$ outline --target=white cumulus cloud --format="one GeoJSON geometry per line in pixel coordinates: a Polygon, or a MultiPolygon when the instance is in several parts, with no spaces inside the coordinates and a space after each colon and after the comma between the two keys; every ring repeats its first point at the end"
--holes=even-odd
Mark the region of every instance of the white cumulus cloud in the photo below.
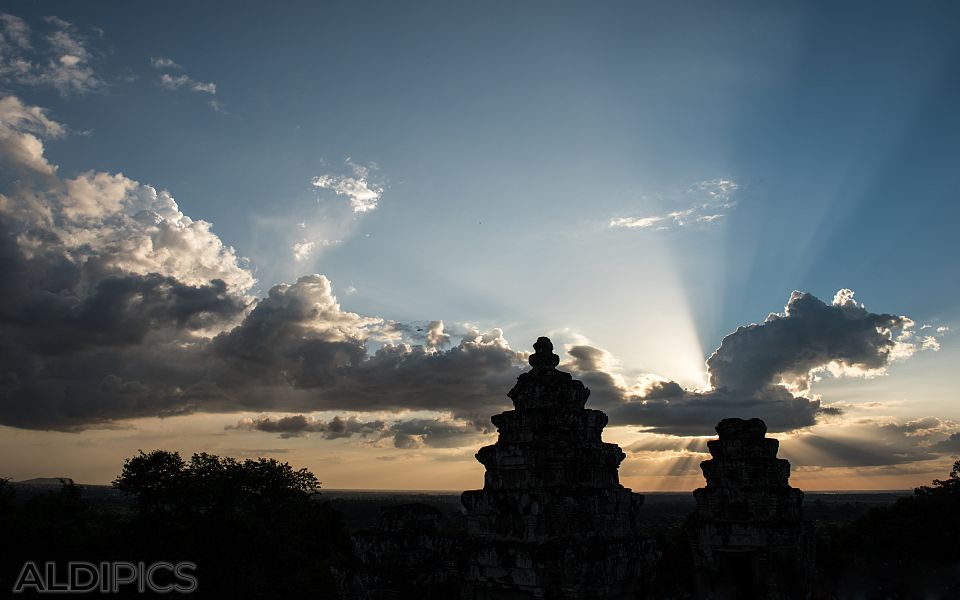
{"type": "Polygon", "coordinates": [[[352,210],[356,213],[370,212],[376,209],[384,190],[382,186],[372,184],[369,180],[369,168],[347,159],[347,163],[351,168],[353,175],[347,176],[328,174],[315,177],[312,181],[313,186],[319,189],[328,189],[333,191],[339,196],[345,196],[349,199],[352,210]]]}

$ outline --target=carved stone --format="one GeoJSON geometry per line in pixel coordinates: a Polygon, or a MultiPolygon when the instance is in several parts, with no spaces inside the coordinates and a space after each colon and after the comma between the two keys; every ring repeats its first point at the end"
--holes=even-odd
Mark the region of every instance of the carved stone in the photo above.
{"type": "Polygon", "coordinates": [[[590,393],[581,382],[556,369],[559,361],[548,338],[540,337],[529,360],[532,370],[522,374],[508,395],[516,408],[491,417],[499,431],[497,443],[480,449],[476,457],[486,468],[484,489],[464,492],[461,500],[467,512],[468,552],[467,570],[468,598],[474,600],[515,599],[633,598],[640,594],[655,555],[651,541],[640,535],[635,520],[644,498],[619,484],[618,468],[625,455],[617,445],[602,442],[601,435],[608,418],[600,411],[583,408],[590,393]]]}
{"type": "Polygon", "coordinates": [[[803,520],[801,511],[803,492],[789,485],[790,466],[788,461],[776,458],[779,440],[765,437],[766,425],[761,419],[724,419],[716,427],[720,439],[707,442],[712,458],[700,464],[707,483],[705,487],[694,491],[697,508],[691,533],[698,595],[709,598],[804,598],[809,596],[809,585],[813,564],[813,527],[803,520]]]}
{"type": "Polygon", "coordinates": [[[437,508],[425,504],[415,503],[380,508],[379,525],[375,529],[354,533],[353,538],[356,563],[347,568],[332,570],[340,588],[340,597],[352,600],[390,600],[455,598],[460,589],[460,566],[457,561],[459,550],[456,540],[440,531],[441,514],[437,508]]]}

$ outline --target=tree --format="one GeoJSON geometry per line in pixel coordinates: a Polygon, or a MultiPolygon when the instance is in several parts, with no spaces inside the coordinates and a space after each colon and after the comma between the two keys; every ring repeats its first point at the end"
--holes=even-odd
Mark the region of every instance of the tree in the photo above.
{"type": "Polygon", "coordinates": [[[932,486],[921,486],[915,489],[915,495],[919,496],[940,495],[956,495],[960,494],[960,459],[954,463],[948,478],[944,480],[936,479],[933,481],[932,486]]]}
{"type": "Polygon", "coordinates": [[[187,560],[197,563],[200,587],[218,597],[284,598],[310,594],[326,597],[335,595],[330,566],[333,561],[350,560],[353,546],[337,512],[316,499],[321,484],[309,470],[266,458],[240,460],[203,453],[195,454],[186,462],[175,452],[157,450],[127,459],[113,485],[134,498],[137,511],[128,531],[126,546],[142,560],[187,560]]]}
{"type": "Polygon", "coordinates": [[[834,591],[857,589],[859,596],[873,598],[960,598],[960,572],[956,567],[960,562],[960,461],[956,461],[947,479],[935,479],[931,485],[916,488],[914,495],[900,498],[892,505],[876,507],[850,523],[831,532],[829,543],[817,548],[818,561],[822,574],[829,573],[834,591]]]}
{"type": "Polygon", "coordinates": [[[113,482],[113,487],[129,494],[135,498],[142,514],[158,518],[168,512],[177,501],[184,474],[185,464],[179,453],[157,450],[147,453],[140,450],[138,456],[125,460],[121,473],[113,482]]]}
{"type": "Polygon", "coordinates": [[[277,510],[280,506],[309,500],[320,491],[320,483],[310,471],[304,468],[297,470],[274,459],[260,458],[241,461],[205,453],[194,454],[187,463],[177,453],[161,450],[145,453],[141,450],[138,455],[125,461],[121,474],[113,482],[114,487],[133,496],[144,514],[153,517],[163,517],[190,512],[204,514],[235,514],[259,510],[277,510]]]}

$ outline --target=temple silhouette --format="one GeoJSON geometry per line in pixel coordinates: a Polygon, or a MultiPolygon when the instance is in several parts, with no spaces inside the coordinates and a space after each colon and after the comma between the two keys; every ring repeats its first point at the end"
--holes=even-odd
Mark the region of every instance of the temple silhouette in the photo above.
{"type": "Polygon", "coordinates": [[[601,440],[608,418],[603,412],[585,407],[590,392],[582,383],[556,368],[560,362],[548,337],[540,337],[529,360],[531,370],[521,374],[508,394],[515,407],[490,418],[500,434],[496,443],[479,449],[475,458],[486,467],[483,489],[462,492],[465,523],[460,531],[442,530],[437,510],[418,503],[382,509],[378,528],[353,536],[360,565],[337,573],[343,597],[373,600],[399,598],[481,600],[635,600],[647,598],[770,599],[810,598],[813,560],[813,527],[801,517],[803,492],[788,485],[790,464],[777,456],[778,440],[765,437],[766,425],[759,419],[725,419],[716,426],[720,438],[707,442],[712,458],[701,463],[707,486],[693,491],[697,508],[687,521],[681,550],[690,562],[674,561],[664,569],[662,551],[639,523],[644,497],[619,484],[618,469],[626,454],[616,445],[601,440]]]}
{"type": "Polygon", "coordinates": [[[636,520],[644,498],[619,484],[618,468],[625,455],[617,445],[603,442],[600,437],[608,417],[601,411],[584,408],[590,391],[569,374],[556,369],[559,360],[548,337],[539,338],[529,359],[532,370],[522,374],[508,395],[516,407],[491,418],[500,433],[496,444],[479,449],[476,459],[486,467],[484,488],[462,494],[462,502],[467,511],[468,563],[465,578],[473,600],[573,598],[629,599],[642,594],[655,557],[652,542],[641,535],[636,520]]]}
{"type": "Polygon", "coordinates": [[[721,421],[716,428],[720,438],[707,443],[712,458],[700,463],[707,485],[693,492],[697,505],[691,535],[697,594],[701,597],[736,598],[805,598],[810,594],[809,585],[814,563],[812,525],[801,518],[803,492],[788,485],[790,465],[787,460],[777,458],[778,440],[764,437],[767,429],[763,420],[729,418],[721,421]]]}

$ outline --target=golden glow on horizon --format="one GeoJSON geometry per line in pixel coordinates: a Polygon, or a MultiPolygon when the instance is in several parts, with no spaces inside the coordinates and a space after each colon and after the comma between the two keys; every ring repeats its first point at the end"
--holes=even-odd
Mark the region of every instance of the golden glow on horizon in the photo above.
{"type": "MultiPolygon", "coordinates": [[[[158,448],[178,451],[185,456],[202,451],[241,458],[267,456],[312,470],[328,489],[398,489],[447,491],[481,488],[484,469],[473,457],[479,446],[494,442],[496,437],[478,438],[474,447],[398,449],[387,443],[376,445],[358,438],[325,440],[318,435],[280,440],[275,434],[224,429],[244,417],[255,417],[259,413],[242,413],[139,419],[129,423],[127,428],[93,430],[79,433],[31,431],[0,427],[0,475],[17,479],[66,476],[87,484],[107,484],[119,473],[123,460],[141,449],[146,451],[158,448]]],[[[777,435],[782,440],[780,456],[794,461],[791,484],[806,490],[852,490],[911,489],[947,475],[952,460],[947,457],[898,465],[859,467],[804,467],[816,454],[807,455],[809,445],[800,442],[803,434],[777,435]]],[[[688,492],[704,484],[698,464],[709,455],[680,448],[674,450],[642,452],[627,451],[628,457],[621,466],[621,483],[637,491],[688,492]]],[[[638,432],[635,427],[609,427],[604,433],[604,440],[627,448],[647,438],[673,439],[681,446],[691,441],[713,438],[672,438],[638,432]]],[[[870,439],[847,436],[842,439],[852,444],[870,439]]],[[[832,435],[839,432],[818,429],[813,430],[832,435]]]]}

